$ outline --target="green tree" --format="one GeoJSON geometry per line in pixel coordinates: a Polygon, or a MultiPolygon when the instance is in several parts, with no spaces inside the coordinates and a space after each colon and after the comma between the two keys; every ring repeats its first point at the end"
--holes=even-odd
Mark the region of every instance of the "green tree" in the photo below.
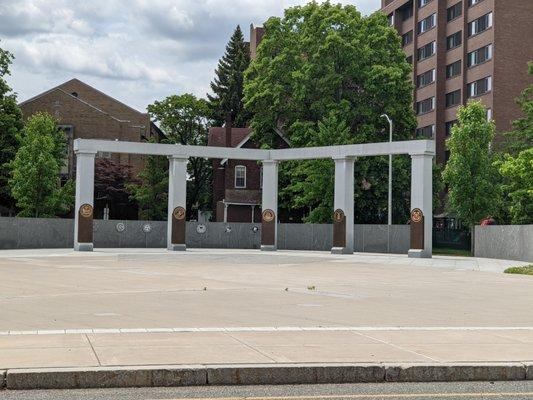
{"type": "Polygon", "coordinates": [[[145,167],[138,175],[140,183],[127,185],[128,190],[139,205],[140,218],[147,220],[167,220],[168,182],[168,161],[165,157],[159,156],[148,156],[145,167]]]}
{"type": "Polygon", "coordinates": [[[232,124],[237,127],[245,127],[249,119],[243,105],[243,87],[244,73],[250,62],[248,46],[246,45],[240,26],[237,26],[229,42],[226,47],[225,53],[219,61],[218,66],[215,72],[216,76],[211,83],[211,87],[213,95],[208,94],[209,103],[213,114],[214,123],[220,127],[224,123],[228,114],[231,114],[232,124]]]}
{"type": "MultiPolygon", "coordinates": [[[[411,67],[406,61],[397,32],[388,25],[386,16],[379,12],[363,18],[355,7],[312,2],[304,6],[286,9],[283,18],[272,17],[265,23],[265,33],[257,57],[246,72],[245,87],[245,105],[252,115],[251,125],[257,140],[267,147],[275,144],[275,128],[280,129],[295,147],[376,142],[388,140],[388,124],[380,115],[386,112],[394,121],[394,140],[409,139],[417,126],[412,106],[411,67]]],[[[280,206],[288,208],[306,204],[312,207],[307,222],[325,222],[331,220],[333,195],[332,170],[334,164],[329,161],[302,162],[292,171],[282,164],[281,181],[288,183],[287,191],[297,195],[281,197],[280,206]]],[[[355,175],[355,217],[358,222],[373,223],[386,221],[387,211],[387,157],[358,159],[355,175]]],[[[408,208],[409,164],[404,157],[394,157],[394,200],[396,208],[395,220],[405,222],[408,208]]]]}
{"type": "MultiPolygon", "coordinates": [[[[207,145],[210,112],[208,102],[203,99],[197,99],[193,94],[171,95],[162,101],[157,101],[148,107],[149,112],[154,120],[159,124],[166,137],[163,142],[187,145],[194,145],[203,146],[207,145]]],[[[188,164],[189,181],[187,187],[187,210],[190,216],[193,208],[206,209],[211,208],[211,188],[212,168],[209,159],[191,157],[188,164]]],[[[161,173],[160,161],[145,173],[153,174],[148,181],[156,182],[161,173]]],[[[154,189],[159,196],[161,193],[154,189]]]]}
{"type": "Polygon", "coordinates": [[[473,101],[458,109],[458,123],[452,129],[451,137],[447,141],[447,147],[450,151],[450,156],[443,173],[443,178],[449,189],[448,196],[448,204],[451,210],[463,223],[471,228],[486,216],[495,214],[498,210],[500,202],[499,189],[496,183],[498,172],[494,166],[490,150],[490,146],[495,134],[495,124],[491,121],[487,121],[485,106],[479,102],[473,101]]]}
{"type": "Polygon", "coordinates": [[[533,224],[533,146],[528,149],[521,151],[515,158],[507,154],[502,162],[498,163],[499,171],[503,178],[502,192],[505,196],[504,203],[511,218],[511,223],[516,224],[533,224]]]}
{"type": "Polygon", "coordinates": [[[13,59],[13,55],[7,51],[0,48],[0,212],[4,211],[10,213],[14,211],[15,201],[11,196],[8,184],[9,176],[9,170],[8,163],[13,160],[17,151],[19,144],[16,136],[23,129],[22,114],[17,104],[16,95],[9,86],[5,80],[5,76],[10,74],[10,65],[13,59]]]}
{"type": "Polygon", "coordinates": [[[22,133],[18,138],[20,145],[15,157],[9,164],[12,176],[9,182],[12,196],[16,199],[16,205],[21,210],[18,215],[25,217],[53,217],[67,212],[74,203],[74,183],[70,180],[62,187],[58,176],[66,158],[66,143],[57,126],[56,120],[51,116],[45,113],[37,113],[28,119],[22,133]]]}
{"type": "MultiPolygon", "coordinates": [[[[527,87],[519,96],[516,101],[522,110],[525,116],[513,122],[513,131],[506,133],[507,138],[506,143],[507,150],[513,154],[517,154],[522,151],[533,147],[533,84],[527,87]]],[[[533,75],[533,61],[528,64],[528,71],[530,75],[533,75]]]]}

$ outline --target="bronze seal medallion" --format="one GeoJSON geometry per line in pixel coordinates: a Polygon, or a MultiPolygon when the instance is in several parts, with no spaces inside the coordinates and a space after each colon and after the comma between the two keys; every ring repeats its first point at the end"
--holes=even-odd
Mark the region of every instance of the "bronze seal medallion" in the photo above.
{"type": "Polygon", "coordinates": [[[173,211],[173,215],[175,219],[180,220],[184,219],[185,217],[186,212],[184,208],[180,206],[181,207],[176,207],[173,211]]]}
{"type": "Polygon", "coordinates": [[[339,223],[343,221],[344,217],[344,213],[343,210],[339,209],[338,209],[334,211],[334,215],[333,216],[334,222],[335,222],[339,223]]]}
{"type": "Polygon", "coordinates": [[[423,217],[423,213],[422,212],[419,208],[416,208],[411,211],[411,221],[417,223],[421,222],[423,217]]]}
{"type": "Polygon", "coordinates": [[[271,210],[269,209],[267,209],[263,211],[262,215],[263,221],[268,222],[269,222],[273,221],[275,217],[275,213],[271,210]]]}
{"type": "Polygon", "coordinates": [[[89,218],[92,217],[93,213],[93,207],[89,204],[83,204],[80,208],[80,215],[85,218],[89,218]]]}

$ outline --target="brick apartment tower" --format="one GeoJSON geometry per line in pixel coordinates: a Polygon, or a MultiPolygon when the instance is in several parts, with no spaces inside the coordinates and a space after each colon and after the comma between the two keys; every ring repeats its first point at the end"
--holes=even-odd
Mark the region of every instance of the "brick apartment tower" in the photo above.
{"type": "Polygon", "coordinates": [[[444,163],[448,156],[445,147],[445,142],[456,119],[457,107],[471,99],[480,99],[489,110],[488,117],[495,120],[498,132],[509,131],[513,120],[523,115],[514,100],[525,87],[533,81],[527,73],[527,62],[533,60],[533,0],[382,0],[382,10],[402,37],[402,44],[408,59],[413,65],[413,81],[415,85],[414,106],[418,121],[417,136],[435,137],[436,141],[437,162],[444,163]]]}

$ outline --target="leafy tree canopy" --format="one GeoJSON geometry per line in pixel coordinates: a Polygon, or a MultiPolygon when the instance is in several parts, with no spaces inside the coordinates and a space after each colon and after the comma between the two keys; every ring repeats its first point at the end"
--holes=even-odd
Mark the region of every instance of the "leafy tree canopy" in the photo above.
{"type": "MultiPolygon", "coordinates": [[[[207,145],[208,131],[210,121],[210,110],[207,101],[203,99],[197,99],[193,94],[185,94],[181,95],[172,95],[161,101],[157,101],[153,104],[148,106],[148,110],[155,122],[158,122],[166,137],[163,142],[187,145],[196,145],[203,146],[207,145]]],[[[211,183],[212,172],[211,163],[207,159],[191,157],[188,164],[189,181],[187,187],[187,204],[189,215],[193,208],[204,209],[210,207],[211,183]]],[[[154,162],[145,172],[151,175],[146,182],[153,182],[150,190],[156,190],[152,195],[160,198],[165,195],[155,188],[158,177],[162,175],[162,162],[154,162]]],[[[168,161],[164,165],[168,170],[168,161]]],[[[149,212],[157,213],[156,209],[149,212]]]]}
{"type": "MultiPolygon", "coordinates": [[[[391,27],[381,12],[363,18],[355,7],[312,2],[304,6],[288,8],[282,18],[272,17],[265,23],[265,35],[258,50],[258,55],[247,70],[244,90],[246,107],[253,116],[251,123],[256,138],[264,145],[273,146],[275,139],[274,128],[279,128],[295,147],[388,141],[388,124],[381,114],[386,113],[394,120],[394,140],[402,140],[412,136],[416,123],[412,106],[412,85],[410,81],[411,67],[406,61],[397,32],[391,27]]],[[[282,164],[282,180],[286,180],[288,195],[280,194],[285,207],[301,205],[311,206],[312,210],[306,221],[325,222],[331,219],[333,195],[333,163],[329,160],[282,164]]],[[[386,218],[387,196],[387,157],[360,159],[356,161],[355,190],[355,215],[358,222],[382,222],[386,218]]],[[[402,210],[407,210],[409,173],[408,163],[401,157],[395,157],[394,163],[395,179],[394,184],[395,200],[402,210]]],[[[403,211],[398,217],[403,223],[406,218],[403,211]]]]}
{"type": "Polygon", "coordinates": [[[13,174],[9,182],[12,196],[16,199],[16,205],[21,210],[18,215],[26,217],[52,217],[63,214],[69,210],[74,202],[74,186],[72,181],[68,181],[65,185],[61,186],[59,175],[66,156],[66,145],[64,136],[60,133],[55,119],[47,113],[37,113],[28,119],[22,133],[17,137],[21,144],[14,159],[9,164],[13,174]]]}
{"type": "Polygon", "coordinates": [[[447,141],[447,147],[450,151],[450,156],[443,173],[444,182],[449,186],[448,202],[451,209],[465,224],[471,227],[478,223],[485,217],[496,213],[500,204],[499,189],[496,183],[497,171],[493,166],[493,162],[489,147],[495,135],[495,124],[491,121],[487,121],[485,105],[474,101],[465,106],[460,107],[458,111],[458,122],[452,129],[451,137],[447,141]]]}
{"type": "Polygon", "coordinates": [[[15,204],[15,200],[11,197],[8,182],[10,172],[7,163],[13,160],[19,145],[16,135],[22,130],[23,125],[22,118],[22,114],[17,104],[16,96],[5,80],[6,75],[10,74],[10,65],[13,59],[13,55],[7,51],[0,48],[0,212],[14,209],[15,204]]]}
{"type": "Polygon", "coordinates": [[[248,47],[245,42],[240,26],[237,26],[228,44],[227,44],[225,53],[219,61],[218,66],[215,72],[216,77],[211,83],[211,88],[214,94],[212,95],[208,94],[209,103],[213,114],[214,123],[221,127],[229,113],[234,127],[245,127],[249,118],[244,109],[243,102],[243,90],[244,72],[248,67],[250,60],[248,47]]]}

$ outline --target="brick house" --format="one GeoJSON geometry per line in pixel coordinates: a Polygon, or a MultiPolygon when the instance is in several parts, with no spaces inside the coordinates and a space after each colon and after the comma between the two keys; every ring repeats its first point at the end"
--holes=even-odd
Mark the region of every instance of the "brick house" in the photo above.
{"type": "MultiPolygon", "coordinates": [[[[153,137],[161,137],[161,131],[150,120],[148,113],[142,113],[77,79],[72,79],[23,102],[19,104],[25,120],[37,112],[46,112],[55,117],[64,131],[67,139],[68,147],[68,157],[66,164],[61,173],[63,179],[75,177],[75,156],[73,152],[73,140],[79,138],[141,142],[153,137]]],[[[99,153],[96,158],[106,158],[121,164],[130,166],[134,177],[144,167],[144,157],[140,155],[99,153]]],[[[137,210],[122,210],[118,207],[110,205],[111,213],[110,218],[137,218],[137,210]]],[[[103,206],[97,203],[95,205],[95,217],[101,217],[103,213],[103,206]]]]}
{"type": "MultiPolygon", "coordinates": [[[[261,222],[262,177],[262,168],[260,162],[247,160],[212,159],[213,171],[213,200],[214,220],[218,222],[261,222]]],[[[250,128],[233,128],[229,126],[223,127],[213,127],[209,129],[208,146],[258,149],[259,145],[252,140],[252,132],[250,128]]],[[[289,142],[278,132],[276,148],[289,148],[289,142]]]]}

